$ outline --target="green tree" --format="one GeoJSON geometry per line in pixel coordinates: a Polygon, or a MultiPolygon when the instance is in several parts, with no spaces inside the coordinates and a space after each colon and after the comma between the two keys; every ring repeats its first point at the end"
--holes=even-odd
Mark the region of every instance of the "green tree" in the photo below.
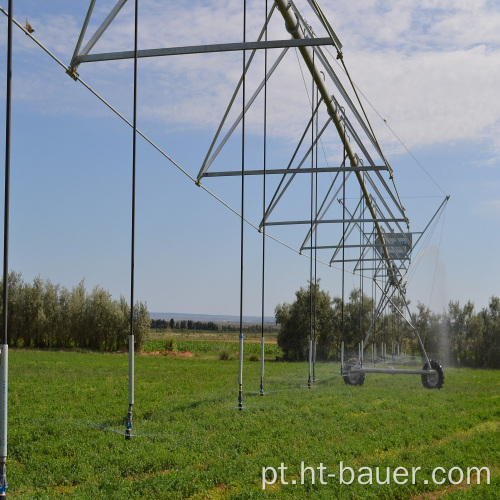
{"type": "Polygon", "coordinates": [[[70,294],[67,306],[67,320],[69,331],[70,346],[81,347],[85,347],[86,329],[85,318],[87,302],[87,292],[86,294],[84,279],[78,285],[73,287],[70,294]]]}
{"type": "Polygon", "coordinates": [[[485,353],[485,367],[490,368],[500,368],[500,298],[493,296],[490,300],[488,307],[483,309],[480,314],[483,320],[484,326],[484,336],[483,349],[485,353]]]}
{"type": "Polygon", "coordinates": [[[149,313],[147,307],[146,303],[139,302],[134,305],[134,330],[135,350],[139,351],[146,340],[150,327],[151,321],[149,313]]]}
{"type": "Polygon", "coordinates": [[[353,289],[349,295],[349,301],[344,308],[344,339],[345,345],[353,349],[357,349],[358,344],[362,341],[370,326],[372,318],[373,301],[365,295],[361,293],[361,289],[353,289]]]}
{"type": "MultiPolygon", "coordinates": [[[[24,336],[21,322],[23,313],[22,294],[23,281],[20,273],[10,272],[8,276],[8,338],[9,344],[22,347],[24,343],[24,336]]],[[[0,280],[0,313],[3,317],[3,280],[0,280]]]]}
{"type": "MultiPolygon", "coordinates": [[[[443,329],[441,323],[442,320],[440,315],[435,314],[426,306],[418,301],[417,306],[417,313],[412,315],[414,324],[424,345],[424,347],[429,356],[435,358],[441,358],[440,347],[441,343],[440,339],[443,334],[443,329]]],[[[410,352],[417,354],[421,351],[416,334],[411,330],[410,337],[410,352]]]]}
{"type": "MultiPolygon", "coordinates": [[[[40,277],[36,277],[32,284],[24,283],[20,274],[9,273],[9,310],[8,327],[9,343],[14,346],[43,348],[48,347],[79,347],[106,350],[115,350],[128,345],[128,334],[130,330],[130,308],[122,296],[118,302],[112,299],[110,293],[96,286],[91,294],[87,294],[83,280],[71,290],[53,284],[48,280],[43,281],[40,277]]],[[[149,330],[150,319],[146,304],[138,302],[134,307],[134,329],[136,349],[140,349],[149,330]]],[[[0,297],[4,290],[0,286],[0,297]]]]}
{"type": "Polygon", "coordinates": [[[472,302],[468,301],[462,309],[458,301],[455,302],[451,301],[448,306],[448,311],[446,320],[448,326],[451,360],[453,366],[467,366],[471,362],[472,354],[467,347],[470,342],[470,323],[474,310],[474,306],[472,302]]]}
{"type": "Polygon", "coordinates": [[[486,351],[484,343],[484,339],[485,327],[484,320],[481,314],[476,314],[471,317],[469,324],[470,340],[470,348],[473,359],[471,362],[471,366],[478,367],[484,367],[486,363],[486,351]]]}
{"type": "Polygon", "coordinates": [[[275,311],[276,323],[280,325],[280,329],[277,339],[286,359],[293,360],[302,360],[306,358],[311,330],[311,326],[316,332],[316,337],[324,355],[329,352],[332,335],[332,318],[331,299],[329,293],[320,289],[319,282],[313,285],[309,283],[306,289],[302,287],[296,293],[296,300],[291,304],[284,303],[276,306],[275,311]],[[312,309],[313,313],[311,317],[311,291],[312,293],[312,309]]]}

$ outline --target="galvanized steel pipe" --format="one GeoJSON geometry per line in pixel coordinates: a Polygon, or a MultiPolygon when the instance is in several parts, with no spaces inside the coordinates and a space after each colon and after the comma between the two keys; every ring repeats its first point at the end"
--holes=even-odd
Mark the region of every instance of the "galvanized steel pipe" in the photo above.
{"type": "MultiPolygon", "coordinates": [[[[313,63],[313,52],[311,48],[307,46],[300,46],[299,50],[310,72],[327,107],[328,112],[334,123],[345,148],[346,153],[356,175],[362,190],[364,197],[373,219],[378,219],[370,197],[368,190],[361,172],[355,170],[359,163],[359,158],[349,140],[340,111],[329,92],[319,67],[313,63]]],[[[275,0],[275,4],[285,20],[286,29],[292,35],[294,39],[304,39],[306,38],[298,20],[297,14],[293,10],[287,0],[275,0]]],[[[387,248],[382,246],[390,277],[394,277],[394,272],[392,268],[392,263],[387,248]]],[[[385,240],[383,231],[378,222],[374,222],[380,240],[383,244],[385,240]]]]}

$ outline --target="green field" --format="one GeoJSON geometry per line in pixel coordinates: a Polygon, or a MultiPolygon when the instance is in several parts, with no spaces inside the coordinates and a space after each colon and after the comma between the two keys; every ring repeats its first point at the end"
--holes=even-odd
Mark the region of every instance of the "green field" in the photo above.
{"type": "MultiPolygon", "coordinates": [[[[214,340],[191,340],[183,338],[174,338],[175,346],[177,352],[188,351],[199,356],[217,357],[221,350],[226,349],[231,353],[236,354],[239,350],[239,343],[236,341],[228,341],[226,335],[224,339],[214,340]]],[[[153,351],[161,351],[165,349],[165,339],[150,339],[145,342],[144,351],[148,352],[153,351]]],[[[269,358],[274,359],[278,356],[283,356],[282,351],[276,343],[265,343],[265,359],[269,358]]],[[[245,342],[245,355],[258,354],[260,360],[261,348],[261,343],[256,341],[245,342]]]]}
{"type": "Polygon", "coordinates": [[[237,361],[220,361],[215,355],[178,358],[163,356],[137,356],[133,436],[129,442],[124,437],[128,395],[128,355],[85,352],[58,352],[11,349],[9,359],[9,455],[7,469],[9,498],[79,498],[83,499],[166,498],[358,498],[412,499],[421,498],[500,498],[500,372],[447,369],[444,390],[424,390],[418,376],[367,375],[364,387],[347,387],[339,377],[337,364],[317,364],[317,382],[311,390],[306,389],[307,364],[266,362],[266,396],[258,396],[260,362],[244,362],[244,411],[237,412],[237,361]],[[387,467],[419,468],[416,484],[397,485],[391,478],[390,484],[360,485],[357,476],[351,485],[339,484],[339,462],[357,472],[362,467],[381,468],[383,479],[387,467]],[[491,478],[489,486],[483,474],[480,485],[434,485],[430,479],[434,467],[461,467],[464,471],[473,466],[490,468],[491,478]],[[262,490],[262,467],[275,467],[279,480],[262,490]],[[321,464],[338,477],[320,485],[318,468],[321,464]],[[311,473],[306,471],[304,484],[300,484],[301,465],[316,468],[315,485],[311,484],[311,473]],[[285,479],[290,485],[281,484],[278,467],[283,463],[287,467],[285,479]]]}

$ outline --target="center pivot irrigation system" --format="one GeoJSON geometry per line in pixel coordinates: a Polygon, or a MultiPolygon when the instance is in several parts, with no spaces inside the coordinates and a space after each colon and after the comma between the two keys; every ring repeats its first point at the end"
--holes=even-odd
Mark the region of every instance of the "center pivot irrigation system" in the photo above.
{"type": "MultiPolygon", "coordinates": [[[[204,183],[224,177],[241,177],[241,212],[232,209],[241,219],[240,329],[238,409],[243,409],[243,272],[244,228],[246,222],[262,233],[262,303],[264,308],[265,240],[271,238],[282,243],[271,231],[286,233],[287,228],[294,228],[295,243],[284,244],[309,259],[311,283],[311,313],[309,339],[309,388],[314,380],[316,333],[313,321],[313,263],[315,281],[317,263],[342,270],[342,295],[345,273],[359,275],[361,283],[368,278],[380,293],[369,328],[360,342],[357,356],[344,362],[344,342],[341,342],[341,376],[348,385],[363,385],[366,373],[410,374],[421,375],[423,385],[430,389],[443,387],[444,373],[438,362],[429,358],[411,315],[406,298],[406,287],[412,255],[426,233],[443,212],[449,197],[445,196],[421,231],[410,231],[410,224],[394,181],[393,171],[382,151],[344,61],[342,45],[316,0],[305,0],[324,37],[318,37],[292,0],[262,1],[263,25],[256,40],[247,41],[247,1],[243,3],[243,42],[138,50],[138,0],[135,0],[134,51],[90,53],[128,0],[119,0],[91,37],[86,36],[96,1],[91,0],[71,61],[66,67],[24,27],[12,18],[12,0],[9,1],[8,20],[7,103],[3,293],[3,336],[0,359],[0,497],[6,493],[5,465],[7,454],[7,328],[11,78],[12,72],[12,27],[14,23],[59,63],[74,80],[82,83],[133,128],[131,293],[129,351],[129,401],[125,437],[130,440],[134,399],[134,334],[133,327],[134,281],[136,146],[137,133],[143,137],[192,180],[212,195],[204,183]],[[137,129],[137,78],[139,58],[209,54],[234,51],[242,55],[241,75],[196,178],[188,174],[149,139],[137,129]],[[296,55],[307,97],[307,110],[303,114],[303,131],[298,142],[286,161],[267,169],[267,124],[268,86],[277,79],[279,92],[272,95],[294,108],[294,95],[287,81],[279,80],[279,68],[290,61],[296,55]],[[424,365],[422,369],[395,369],[391,367],[376,368],[376,345],[371,343],[372,366],[364,365],[364,352],[368,347],[377,321],[387,306],[410,326],[419,344],[424,365]],[[129,122],[82,81],[78,72],[82,63],[134,59],[134,88],[133,121],[129,122]],[[263,106],[263,169],[246,169],[246,120],[250,110],[259,100],[263,106]],[[245,177],[260,176],[263,181],[263,203],[260,221],[253,224],[245,218],[245,177]],[[221,153],[237,130],[241,130],[241,164],[232,170],[213,170],[221,153]],[[281,34],[289,33],[287,38],[269,40],[271,22],[280,16],[281,34]],[[254,60],[264,53],[264,68],[255,86],[254,60]],[[298,207],[299,217],[290,218],[290,206],[298,207]],[[254,86],[253,94],[246,98],[251,79],[254,86]],[[304,197],[309,214],[303,217],[304,197]],[[304,196],[297,198],[305,184],[307,188],[304,196]]],[[[261,382],[259,394],[264,395],[264,334],[262,329],[261,382]]],[[[382,359],[386,360],[386,347],[381,345],[382,359]]]]}
{"type": "MultiPolygon", "coordinates": [[[[265,193],[268,176],[280,179],[274,185],[274,192],[269,202],[264,198],[264,210],[258,228],[265,238],[267,229],[274,226],[308,227],[300,246],[300,253],[310,252],[311,270],[313,261],[342,266],[342,270],[370,277],[381,292],[371,326],[360,344],[358,359],[345,363],[342,345],[341,372],[347,384],[363,384],[365,373],[420,374],[425,388],[441,388],[445,377],[439,363],[429,359],[418,331],[412,321],[405,295],[406,280],[412,253],[429,227],[445,207],[448,197],[444,199],[423,231],[412,232],[395,184],[392,169],[381,149],[344,63],[341,44],[316,0],[307,1],[328,36],[318,38],[293,1],[276,0],[269,10],[266,2],[265,22],[256,41],[247,41],[246,4],[243,25],[243,42],[137,50],[137,2],[135,21],[135,51],[89,53],[127,1],[119,0],[106,18],[82,49],[82,45],[95,3],[92,0],[67,72],[77,80],[79,66],[83,63],[134,58],[134,142],[136,136],[137,58],[239,51],[244,54],[241,75],[196,179],[198,186],[206,179],[241,176],[241,262],[240,319],[243,307],[243,240],[245,176],[263,176],[265,193]],[[265,153],[262,169],[252,170],[245,168],[245,118],[261,93],[267,103],[267,84],[291,47],[297,50],[311,77],[310,116],[305,117],[306,126],[301,138],[288,162],[279,168],[267,169],[265,153]],[[418,340],[424,362],[423,369],[395,369],[363,366],[363,356],[375,324],[387,304],[410,325],[418,340]],[[311,212],[309,219],[291,220],[279,216],[282,201],[298,175],[311,176],[311,212]],[[210,170],[235,131],[240,128],[242,132],[241,168],[222,171],[210,170]],[[331,140],[328,136],[333,124],[336,141],[340,138],[342,158],[339,166],[319,166],[318,147],[331,140]],[[265,71],[262,79],[248,100],[246,95],[252,63],[258,51],[265,51],[265,71]],[[283,18],[285,27],[291,38],[283,40],[268,40],[268,29],[272,16],[277,10],[283,18]],[[228,118],[237,106],[237,96],[242,95],[242,107],[233,123],[228,124],[228,118]],[[341,80],[346,76],[359,103],[355,105],[341,80]],[[334,50],[342,75],[333,67],[330,49],[334,50]],[[277,54],[273,49],[282,49],[272,62],[268,62],[268,53],[277,54]],[[326,260],[321,254],[330,252],[326,260]]],[[[243,335],[240,331],[239,407],[242,408],[243,335]]],[[[130,429],[133,400],[133,360],[130,364],[130,392],[128,430],[130,429]]],[[[309,352],[310,387],[313,340],[311,335],[309,352]]],[[[131,332],[131,359],[133,359],[133,332],[131,332]]],[[[263,364],[261,370],[261,394],[263,394],[263,364]]],[[[281,98],[288,99],[285,86],[281,98]]],[[[264,111],[264,128],[267,116],[264,111]]]]}

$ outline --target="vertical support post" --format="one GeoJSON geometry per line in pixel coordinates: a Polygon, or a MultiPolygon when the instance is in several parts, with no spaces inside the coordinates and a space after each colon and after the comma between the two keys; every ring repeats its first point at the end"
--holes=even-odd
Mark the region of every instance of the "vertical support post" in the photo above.
{"type": "Polygon", "coordinates": [[[3,270],[3,321],[2,342],[0,358],[0,477],[0,498],[5,498],[8,485],[6,477],[8,406],[8,274],[9,230],[10,188],[10,157],[11,135],[11,106],[12,84],[12,54],[13,0],[9,0],[8,5],[7,59],[6,90],[6,137],[5,160],[5,187],[4,210],[4,247],[3,270]]]}
{"type": "Polygon", "coordinates": [[[238,405],[238,410],[242,411],[243,407],[243,393],[242,389],[243,375],[243,358],[244,338],[243,334],[240,330],[239,339],[239,361],[238,382],[239,386],[238,405]]]}
{"type": "MultiPolygon", "coordinates": [[[[314,215],[314,224],[315,228],[314,235],[314,282],[315,286],[314,305],[314,336],[313,340],[314,344],[313,353],[313,383],[316,383],[316,361],[317,343],[316,339],[317,325],[317,296],[319,289],[318,283],[317,262],[318,230],[317,217],[318,219],[318,165],[318,145],[319,117],[318,108],[313,113],[311,121],[311,127],[314,127],[313,119],[315,113],[316,123],[315,127],[316,131],[316,136],[313,135],[313,141],[311,151],[315,149],[314,161],[316,170],[315,174],[314,215]]],[[[316,103],[318,107],[320,100],[318,87],[316,85],[316,103]]],[[[311,232],[311,245],[313,241],[311,232]]]]}
{"type": "MultiPolygon", "coordinates": [[[[243,49],[243,60],[242,105],[243,112],[242,123],[242,147],[241,151],[242,155],[241,198],[241,212],[240,269],[240,322],[239,345],[239,363],[238,382],[239,386],[238,401],[238,410],[243,410],[243,390],[242,386],[243,380],[243,350],[244,346],[243,325],[243,291],[244,269],[244,205],[245,183],[245,121],[246,87],[246,73],[245,69],[246,63],[246,51],[243,49]]],[[[244,1],[243,24],[243,42],[246,43],[246,0],[244,1]]]]}
{"type": "Polygon", "coordinates": [[[361,340],[360,347],[360,361],[361,367],[363,366],[364,354],[364,347],[363,340],[361,340]]]}
{"type": "Polygon", "coordinates": [[[313,343],[311,338],[309,341],[308,358],[309,373],[308,382],[308,389],[311,389],[312,381],[311,375],[312,373],[312,347],[313,343]]]}
{"type": "Polygon", "coordinates": [[[315,341],[313,341],[313,383],[315,383],[316,379],[315,369],[316,361],[316,354],[317,342],[315,341]]]}
{"type": "MultiPolygon", "coordinates": [[[[313,327],[313,254],[313,244],[312,240],[313,222],[314,194],[314,176],[313,172],[314,166],[314,89],[314,78],[312,78],[311,101],[311,170],[310,199],[310,221],[311,243],[311,247],[309,265],[310,270],[309,279],[309,296],[310,300],[309,315],[309,362],[308,385],[308,389],[311,389],[312,377],[312,347],[313,343],[312,339],[313,327]]],[[[314,53],[313,55],[313,68],[314,66],[314,53]]]]}
{"type": "Polygon", "coordinates": [[[377,344],[373,343],[373,364],[375,367],[376,363],[376,345],[377,344]]]}
{"type": "MultiPolygon", "coordinates": [[[[261,367],[260,390],[260,396],[264,396],[264,361],[265,351],[264,328],[265,293],[265,253],[266,227],[264,223],[262,230],[262,302],[261,306],[262,314],[262,320],[261,327],[262,331],[261,342],[261,367]]],[[[263,218],[264,220],[266,209],[266,178],[267,156],[267,68],[268,58],[267,49],[265,49],[264,54],[264,128],[263,133],[264,137],[263,144],[263,167],[264,171],[263,180],[263,218]]],[[[268,2],[266,0],[265,5],[265,41],[267,41],[268,7],[268,2]]]]}
{"type": "Polygon", "coordinates": [[[1,347],[0,360],[0,397],[1,401],[0,410],[0,480],[0,498],[5,498],[8,486],[6,478],[7,441],[7,413],[8,371],[8,344],[4,343],[1,347]]]}
{"type": "Polygon", "coordinates": [[[344,371],[344,343],[342,340],[341,345],[341,357],[340,361],[341,369],[341,375],[343,375],[344,371]]]}
{"type": "Polygon", "coordinates": [[[260,395],[263,396],[264,394],[264,360],[265,350],[264,335],[262,335],[261,344],[261,372],[260,391],[260,395]]]}
{"type": "Polygon", "coordinates": [[[125,439],[131,440],[132,416],[132,412],[134,401],[134,375],[135,371],[134,366],[134,344],[135,340],[134,331],[134,296],[135,252],[135,216],[136,194],[136,165],[137,121],[137,86],[138,46],[138,0],[135,1],[134,50],[133,103],[133,122],[132,183],[132,218],[131,223],[132,227],[131,236],[131,283],[130,306],[130,324],[129,347],[129,401],[126,425],[125,439]]]}

